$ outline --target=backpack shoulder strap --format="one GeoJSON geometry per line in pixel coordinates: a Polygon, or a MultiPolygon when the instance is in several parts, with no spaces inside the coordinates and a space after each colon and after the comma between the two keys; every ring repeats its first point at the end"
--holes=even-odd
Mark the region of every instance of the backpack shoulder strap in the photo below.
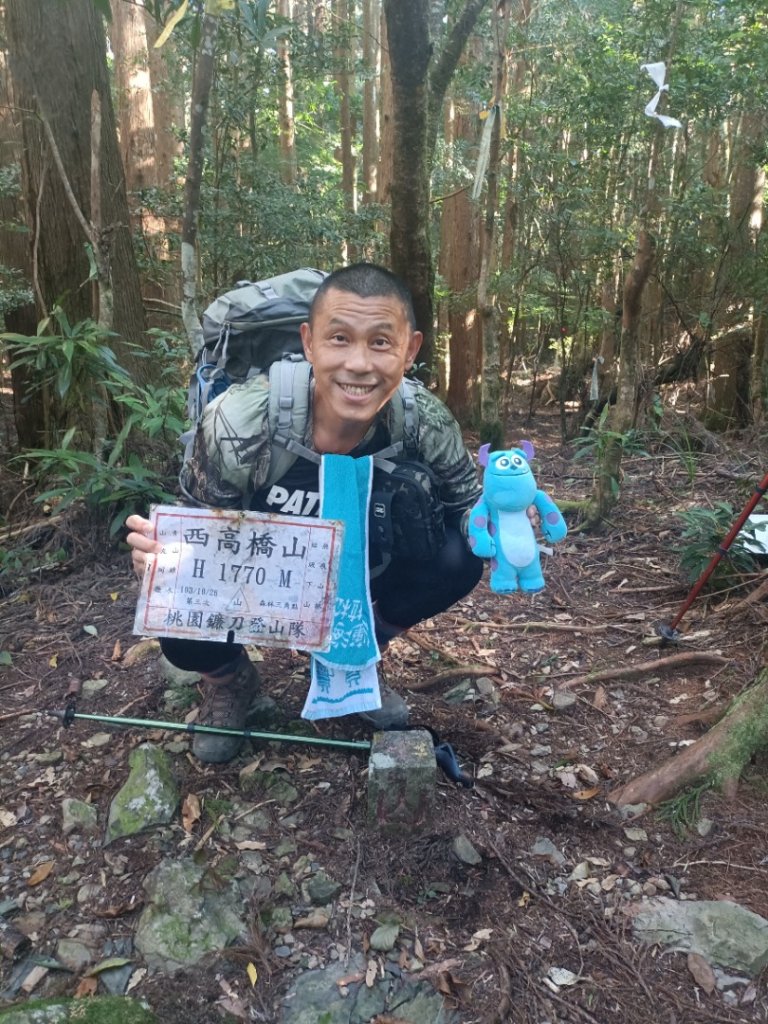
{"type": "Polygon", "coordinates": [[[269,470],[263,486],[271,485],[282,477],[300,455],[319,463],[320,455],[305,446],[304,442],[309,416],[309,405],[311,364],[298,355],[293,355],[274,362],[269,369],[270,386],[268,420],[272,443],[269,470]]]}
{"type": "MultiPolygon", "coordinates": [[[[405,377],[399,386],[397,396],[391,403],[391,413],[390,430],[393,447],[413,458],[418,454],[418,434],[419,420],[416,394],[423,385],[418,381],[405,377]]],[[[388,455],[390,450],[386,450],[382,455],[388,455]]]]}

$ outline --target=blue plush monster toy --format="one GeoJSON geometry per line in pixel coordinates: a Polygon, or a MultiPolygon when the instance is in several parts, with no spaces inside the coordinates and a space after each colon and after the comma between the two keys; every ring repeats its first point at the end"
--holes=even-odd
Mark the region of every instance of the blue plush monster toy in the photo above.
{"type": "Polygon", "coordinates": [[[566,524],[557,506],[537,485],[528,463],[534,453],[533,445],[524,440],[519,448],[490,452],[490,445],[483,445],[479,452],[479,464],[485,467],[482,496],[470,511],[468,533],[470,547],[477,556],[491,559],[490,586],[495,593],[508,593],[518,591],[535,592],[544,588],[545,584],[541,569],[539,551],[528,510],[531,505],[538,511],[541,521],[541,532],[548,542],[555,543],[563,539],[567,532],[566,524]]]}

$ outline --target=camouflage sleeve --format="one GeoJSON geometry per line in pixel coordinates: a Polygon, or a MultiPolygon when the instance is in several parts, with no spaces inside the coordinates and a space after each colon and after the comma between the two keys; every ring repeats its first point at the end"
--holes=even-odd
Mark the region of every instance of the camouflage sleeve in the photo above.
{"type": "Polygon", "coordinates": [[[191,457],[185,460],[180,476],[180,485],[184,495],[198,505],[222,508],[242,508],[254,490],[261,486],[268,472],[270,456],[270,442],[267,416],[269,392],[268,379],[256,377],[242,384],[233,386],[208,405],[197,428],[191,457]]]}
{"type": "Polygon", "coordinates": [[[419,451],[422,458],[431,468],[441,482],[441,497],[449,525],[458,526],[464,513],[469,510],[480,495],[481,490],[474,462],[464,443],[459,425],[445,404],[426,389],[418,389],[416,396],[419,416],[418,439],[419,451]]]}

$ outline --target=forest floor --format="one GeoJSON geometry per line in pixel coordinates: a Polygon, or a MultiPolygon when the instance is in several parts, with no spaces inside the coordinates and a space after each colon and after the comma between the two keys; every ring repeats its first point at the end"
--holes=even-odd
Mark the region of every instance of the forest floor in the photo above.
{"type": "MultiPolygon", "coordinates": [[[[462,604],[394,641],[384,659],[388,678],[410,701],[413,720],[436,729],[478,783],[470,790],[439,779],[437,817],[423,833],[384,838],[367,825],[365,760],[357,755],[273,745],[260,756],[247,748],[232,765],[204,766],[176,746],[172,764],[182,795],[197,795],[203,812],[187,833],[179,815],[158,841],[142,836],[83,846],[61,832],[61,800],[74,796],[97,805],[101,822],[128,772],[128,751],[141,742],[175,740],[174,733],[119,731],[102,747],[88,743],[98,728],[79,722],[67,731],[39,712],[63,707],[70,680],[107,679],[97,710],[156,719],[168,718],[155,659],[126,666],[138,589],[125,553],[105,550],[83,533],[68,536],[69,561],[8,588],[0,600],[0,648],[10,652],[13,664],[0,668],[0,867],[2,898],[16,900],[39,955],[48,956],[76,924],[100,922],[112,938],[131,937],[143,899],[142,879],[162,856],[194,849],[212,865],[239,852],[212,826],[238,788],[238,770],[258,756],[287,771],[301,795],[290,809],[265,802],[270,827],[259,835],[265,874],[273,883],[287,862],[277,851],[286,836],[344,886],[326,928],[294,930],[291,957],[274,953],[283,940],[254,918],[249,943],[171,977],[136,972],[132,994],[144,998],[164,1023],[206,1024],[226,1018],[215,1008],[228,988],[251,1019],[270,1021],[290,978],[303,968],[357,952],[377,960],[367,941],[379,921],[397,917],[399,965],[431,979],[465,1023],[727,1024],[768,1019],[767,982],[707,993],[692,974],[685,954],[641,946],[633,936],[626,911],[646,894],[730,900],[768,918],[766,766],[752,764],[734,799],[706,790],[627,822],[605,800],[609,790],[667,759],[707,729],[699,713],[723,706],[752,681],[765,663],[765,605],[734,609],[757,584],[756,576],[727,593],[702,596],[685,616],[680,650],[725,656],[725,665],[697,664],[655,672],[652,662],[677,650],[659,648],[653,623],[671,620],[689,589],[679,569],[680,510],[728,499],[739,510],[766,469],[762,440],[736,442],[727,455],[697,457],[694,465],[667,447],[625,460],[620,503],[600,535],[572,531],[545,566],[547,589],[539,596],[495,596],[484,581],[462,604]],[[490,681],[455,704],[445,699],[452,687],[481,676],[490,681]],[[462,834],[481,856],[470,866],[451,851],[462,834]],[[79,882],[97,884],[92,901],[73,900],[73,860],[79,882]],[[617,676],[566,688],[572,678],[605,669],[617,676]],[[571,706],[553,706],[554,690],[576,695],[571,706]],[[255,987],[245,975],[248,961],[259,969],[255,987]],[[643,662],[650,665],[632,677],[619,673],[643,662]],[[47,876],[36,878],[36,867],[53,862],[47,876]]],[[[591,491],[590,463],[560,445],[557,417],[543,413],[528,428],[513,420],[508,436],[534,439],[538,484],[556,499],[581,498],[591,491]]],[[[264,689],[295,718],[304,702],[305,656],[284,651],[263,653],[264,689]]],[[[52,971],[33,995],[76,990],[83,979],[52,971]]],[[[323,736],[366,738],[361,725],[337,721],[322,727],[323,736]]],[[[18,500],[9,527],[28,524],[40,511],[18,500]]],[[[26,534],[25,543],[42,543],[46,530],[26,534]]],[[[0,990],[11,971],[7,961],[0,965],[0,990]]]]}

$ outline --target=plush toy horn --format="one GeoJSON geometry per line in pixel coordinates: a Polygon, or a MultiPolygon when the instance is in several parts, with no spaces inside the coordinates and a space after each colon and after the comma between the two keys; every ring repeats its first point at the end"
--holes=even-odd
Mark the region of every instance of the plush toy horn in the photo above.
{"type": "Polygon", "coordinates": [[[534,455],[534,446],[530,441],[526,440],[522,440],[519,444],[520,451],[521,449],[529,462],[533,459],[534,455]]]}
{"type": "Polygon", "coordinates": [[[488,464],[491,445],[490,444],[486,444],[481,446],[478,452],[478,457],[479,465],[485,468],[488,464]]]}

